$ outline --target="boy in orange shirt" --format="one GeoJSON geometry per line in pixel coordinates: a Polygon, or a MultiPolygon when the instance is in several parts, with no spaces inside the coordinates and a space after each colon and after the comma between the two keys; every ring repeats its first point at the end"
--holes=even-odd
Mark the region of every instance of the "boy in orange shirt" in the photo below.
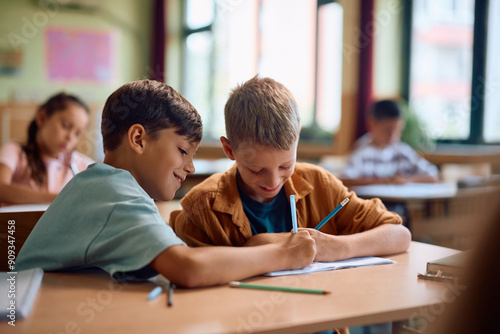
{"type": "Polygon", "coordinates": [[[411,236],[407,228],[401,225],[401,217],[387,210],[379,199],[365,200],[359,198],[326,170],[308,163],[296,163],[296,153],[300,129],[300,118],[294,98],[287,88],[272,79],[255,77],[232,91],[225,107],[225,116],[227,137],[220,137],[226,157],[237,162],[232,168],[224,173],[214,175],[192,189],[181,201],[183,210],[172,212],[170,221],[176,233],[188,244],[194,246],[218,245],[233,246],[251,246],[276,243],[284,239],[292,228],[289,197],[295,195],[299,229],[309,232],[316,242],[316,261],[332,261],[359,256],[382,255],[405,251],[409,247],[411,236]],[[345,198],[349,198],[350,202],[319,230],[313,228],[345,198]]]}

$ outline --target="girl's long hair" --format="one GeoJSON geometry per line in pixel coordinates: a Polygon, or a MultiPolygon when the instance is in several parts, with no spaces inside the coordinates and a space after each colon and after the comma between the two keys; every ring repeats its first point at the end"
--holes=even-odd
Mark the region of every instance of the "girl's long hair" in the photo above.
{"type": "MultiPolygon", "coordinates": [[[[26,145],[22,147],[27,156],[28,161],[28,165],[31,171],[31,176],[39,186],[43,185],[47,176],[46,166],[41,156],[40,150],[36,141],[37,134],[39,129],[36,120],[36,116],[31,122],[28,128],[28,137],[26,145]]],[[[51,117],[54,113],[64,111],[71,102],[84,108],[88,114],[89,110],[86,104],[77,97],[64,93],[60,93],[51,97],[43,104],[38,108],[37,113],[41,110],[45,111],[47,117],[51,117]]]]}

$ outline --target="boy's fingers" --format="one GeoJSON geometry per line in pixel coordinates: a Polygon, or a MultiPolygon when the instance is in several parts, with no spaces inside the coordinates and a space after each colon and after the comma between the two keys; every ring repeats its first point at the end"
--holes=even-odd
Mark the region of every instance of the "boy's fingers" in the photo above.
{"type": "Polygon", "coordinates": [[[308,230],[307,229],[304,229],[300,230],[296,233],[299,234],[308,234],[306,235],[310,236],[310,234],[308,230]]]}

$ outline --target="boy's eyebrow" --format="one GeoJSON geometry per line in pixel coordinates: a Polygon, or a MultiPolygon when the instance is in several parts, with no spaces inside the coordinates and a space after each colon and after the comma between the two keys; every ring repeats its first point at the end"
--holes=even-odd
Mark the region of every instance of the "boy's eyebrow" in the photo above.
{"type": "Polygon", "coordinates": [[[188,145],[190,150],[191,149],[193,150],[193,154],[195,154],[200,146],[199,144],[200,143],[196,141],[192,141],[188,140],[188,145]]]}
{"type": "MultiPolygon", "coordinates": [[[[287,162],[283,162],[285,163],[280,164],[280,167],[285,166],[289,167],[288,166],[293,164],[295,160],[296,159],[293,159],[287,162]]],[[[261,169],[265,169],[266,167],[259,166],[257,165],[253,165],[249,164],[248,167],[250,168],[261,169]]]]}
{"type": "Polygon", "coordinates": [[[295,159],[290,160],[292,161],[285,162],[279,166],[288,166],[294,163],[295,159]]]}

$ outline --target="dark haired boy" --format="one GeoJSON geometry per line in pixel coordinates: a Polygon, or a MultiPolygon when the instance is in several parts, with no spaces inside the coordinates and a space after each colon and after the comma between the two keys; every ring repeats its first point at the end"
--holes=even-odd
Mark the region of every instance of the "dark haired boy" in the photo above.
{"type": "Polygon", "coordinates": [[[420,156],[408,145],[400,141],[401,133],[404,127],[404,121],[398,104],[391,100],[382,100],[375,103],[370,112],[367,122],[369,133],[358,141],[348,163],[342,172],[341,179],[346,186],[351,186],[375,184],[401,184],[409,182],[423,182],[432,183],[438,181],[438,169],[420,156]]]}

